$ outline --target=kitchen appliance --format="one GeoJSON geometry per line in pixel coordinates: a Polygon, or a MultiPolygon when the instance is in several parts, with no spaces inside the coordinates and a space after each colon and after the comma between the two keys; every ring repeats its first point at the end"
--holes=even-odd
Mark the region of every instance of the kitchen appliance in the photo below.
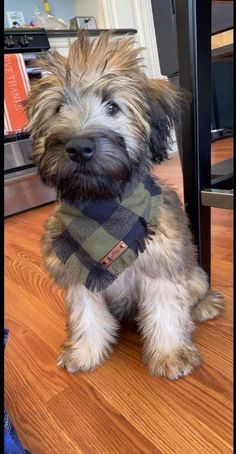
{"type": "MultiPolygon", "coordinates": [[[[37,175],[37,169],[28,158],[32,147],[32,142],[27,133],[24,131],[4,135],[4,216],[6,217],[56,200],[56,191],[43,185],[37,175]]],[[[4,32],[4,54],[15,53],[21,53],[24,58],[24,63],[31,83],[33,79],[42,77],[43,73],[39,69],[32,66],[32,61],[35,60],[42,50],[48,50],[50,46],[45,29],[6,29],[4,32]]]]}

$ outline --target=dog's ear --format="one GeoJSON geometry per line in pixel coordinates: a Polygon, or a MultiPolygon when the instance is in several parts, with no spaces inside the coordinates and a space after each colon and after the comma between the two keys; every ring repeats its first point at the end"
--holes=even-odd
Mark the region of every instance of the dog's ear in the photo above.
{"type": "Polygon", "coordinates": [[[168,158],[168,150],[170,147],[170,143],[173,136],[173,130],[178,128],[180,116],[180,106],[184,99],[183,92],[174,85],[164,80],[153,80],[149,79],[148,83],[146,95],[148,114],[148,121],[150,125],[149,147],[152,155],[152,160],[159,163],[168,158]]]}

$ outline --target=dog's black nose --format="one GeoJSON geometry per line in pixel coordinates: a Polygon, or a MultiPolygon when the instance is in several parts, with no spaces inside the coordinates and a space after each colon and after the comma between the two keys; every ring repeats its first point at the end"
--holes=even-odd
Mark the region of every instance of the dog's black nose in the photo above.
{"type": "Polygon", "coordinates": [[[71,159],[75,161],[78,161],[82,159],[89,160],[93,155],[95,151],[95,142],[93,139],[87,138],[81,138],[77,137],[72,139],[67,143],[66,150],[71,159]]]}

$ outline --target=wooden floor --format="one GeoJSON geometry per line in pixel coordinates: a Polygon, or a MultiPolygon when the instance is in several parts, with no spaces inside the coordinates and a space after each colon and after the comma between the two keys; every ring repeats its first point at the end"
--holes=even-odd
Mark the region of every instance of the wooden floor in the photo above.
{"type": "MultiPolygon", "coordinates": [[[[194,371],[193,375],[175,382],[149,376],[145,367],[141,365],[140,339],[136,333],[129,331],[122,331],[119,343],[115,347],[112,358],[95,371],[70,375],[55,366],[60,346],[65,336],[65,310],[62,291],[55,286],[44,270],[39,251],[39,242],[44,222],[52,211],[53,205],[38,209],[7,219],[5,223],[5,326],[10,329],[9,339],[5,353],[5,405],[25,446],[34,454],[96,453],[101,454],[130,453],[206,454],[211,453],[226,454],[232,451],[232,211],[212,209],[212,286],[224,294],[226,302],[226,312],[219,319],[198,325],[193,338],[202,354],[203,366],[194,371]]],[[[176,154],[172,159],[158,167],[156,172],[170,182],[182,195],[182,180],[178,157],[176,154]]],[[[228,139],[214,144],[214,161],[228,157],[232,151],[232,142],[228,139]]]]}

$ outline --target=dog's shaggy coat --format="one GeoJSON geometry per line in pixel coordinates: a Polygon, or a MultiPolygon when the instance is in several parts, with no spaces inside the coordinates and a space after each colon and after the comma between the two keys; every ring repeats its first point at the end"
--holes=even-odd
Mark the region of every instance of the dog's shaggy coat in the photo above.
{"type": "MultiPolygon", "coordinates": [[[[121,198],[127,184],[134,178],[142,178],[151,168],[152,161],[159,162],[167,158],[168,141],[176,121],[176,113],[183,96],[175,87],[165,81],[149,80],[144,74],[139,50],[129,36],[116,41],[108,32],[93,41],[83,31],[70,48],[69,57],[65,58],[58,54],[45,53],[37,64],[50,74],[35,83],[26,102],[29,121],[28,128],[34,141],[32,157],[44,182],[57,188],[62,200],[97,200],[121,198]],[[92,155],[91,159],[85,159],[71,154],[71,143],[82,139],[88,141],[92,155]]],[[[211,292],[205,272],[199,267],[186,216],[175,192],[160,180],[163,198],[156,231],[151,240],[146,240],[146,250],[141,253],[132,266],[125,270],[105,291],[93,293],[72,278],[65,265],[58,260],[49,239],[50,226],[55,222],[53,215],[47,223],[42,243],[42,251],[51,274],[61,276],[67,291],[68,325],[68,338],[64,344],[58,363],[70,372],[95,368],[106,358],[117,338],[120,322],[126,318],[133,318],[137,323],[142,337],[144,357],[151,373],[174,379],[189,374],[195,366],[199,365],[199,355],[191,339],[195,320],[207,320],[217,316],[223,304],[219,294],[211,292]]]]}

